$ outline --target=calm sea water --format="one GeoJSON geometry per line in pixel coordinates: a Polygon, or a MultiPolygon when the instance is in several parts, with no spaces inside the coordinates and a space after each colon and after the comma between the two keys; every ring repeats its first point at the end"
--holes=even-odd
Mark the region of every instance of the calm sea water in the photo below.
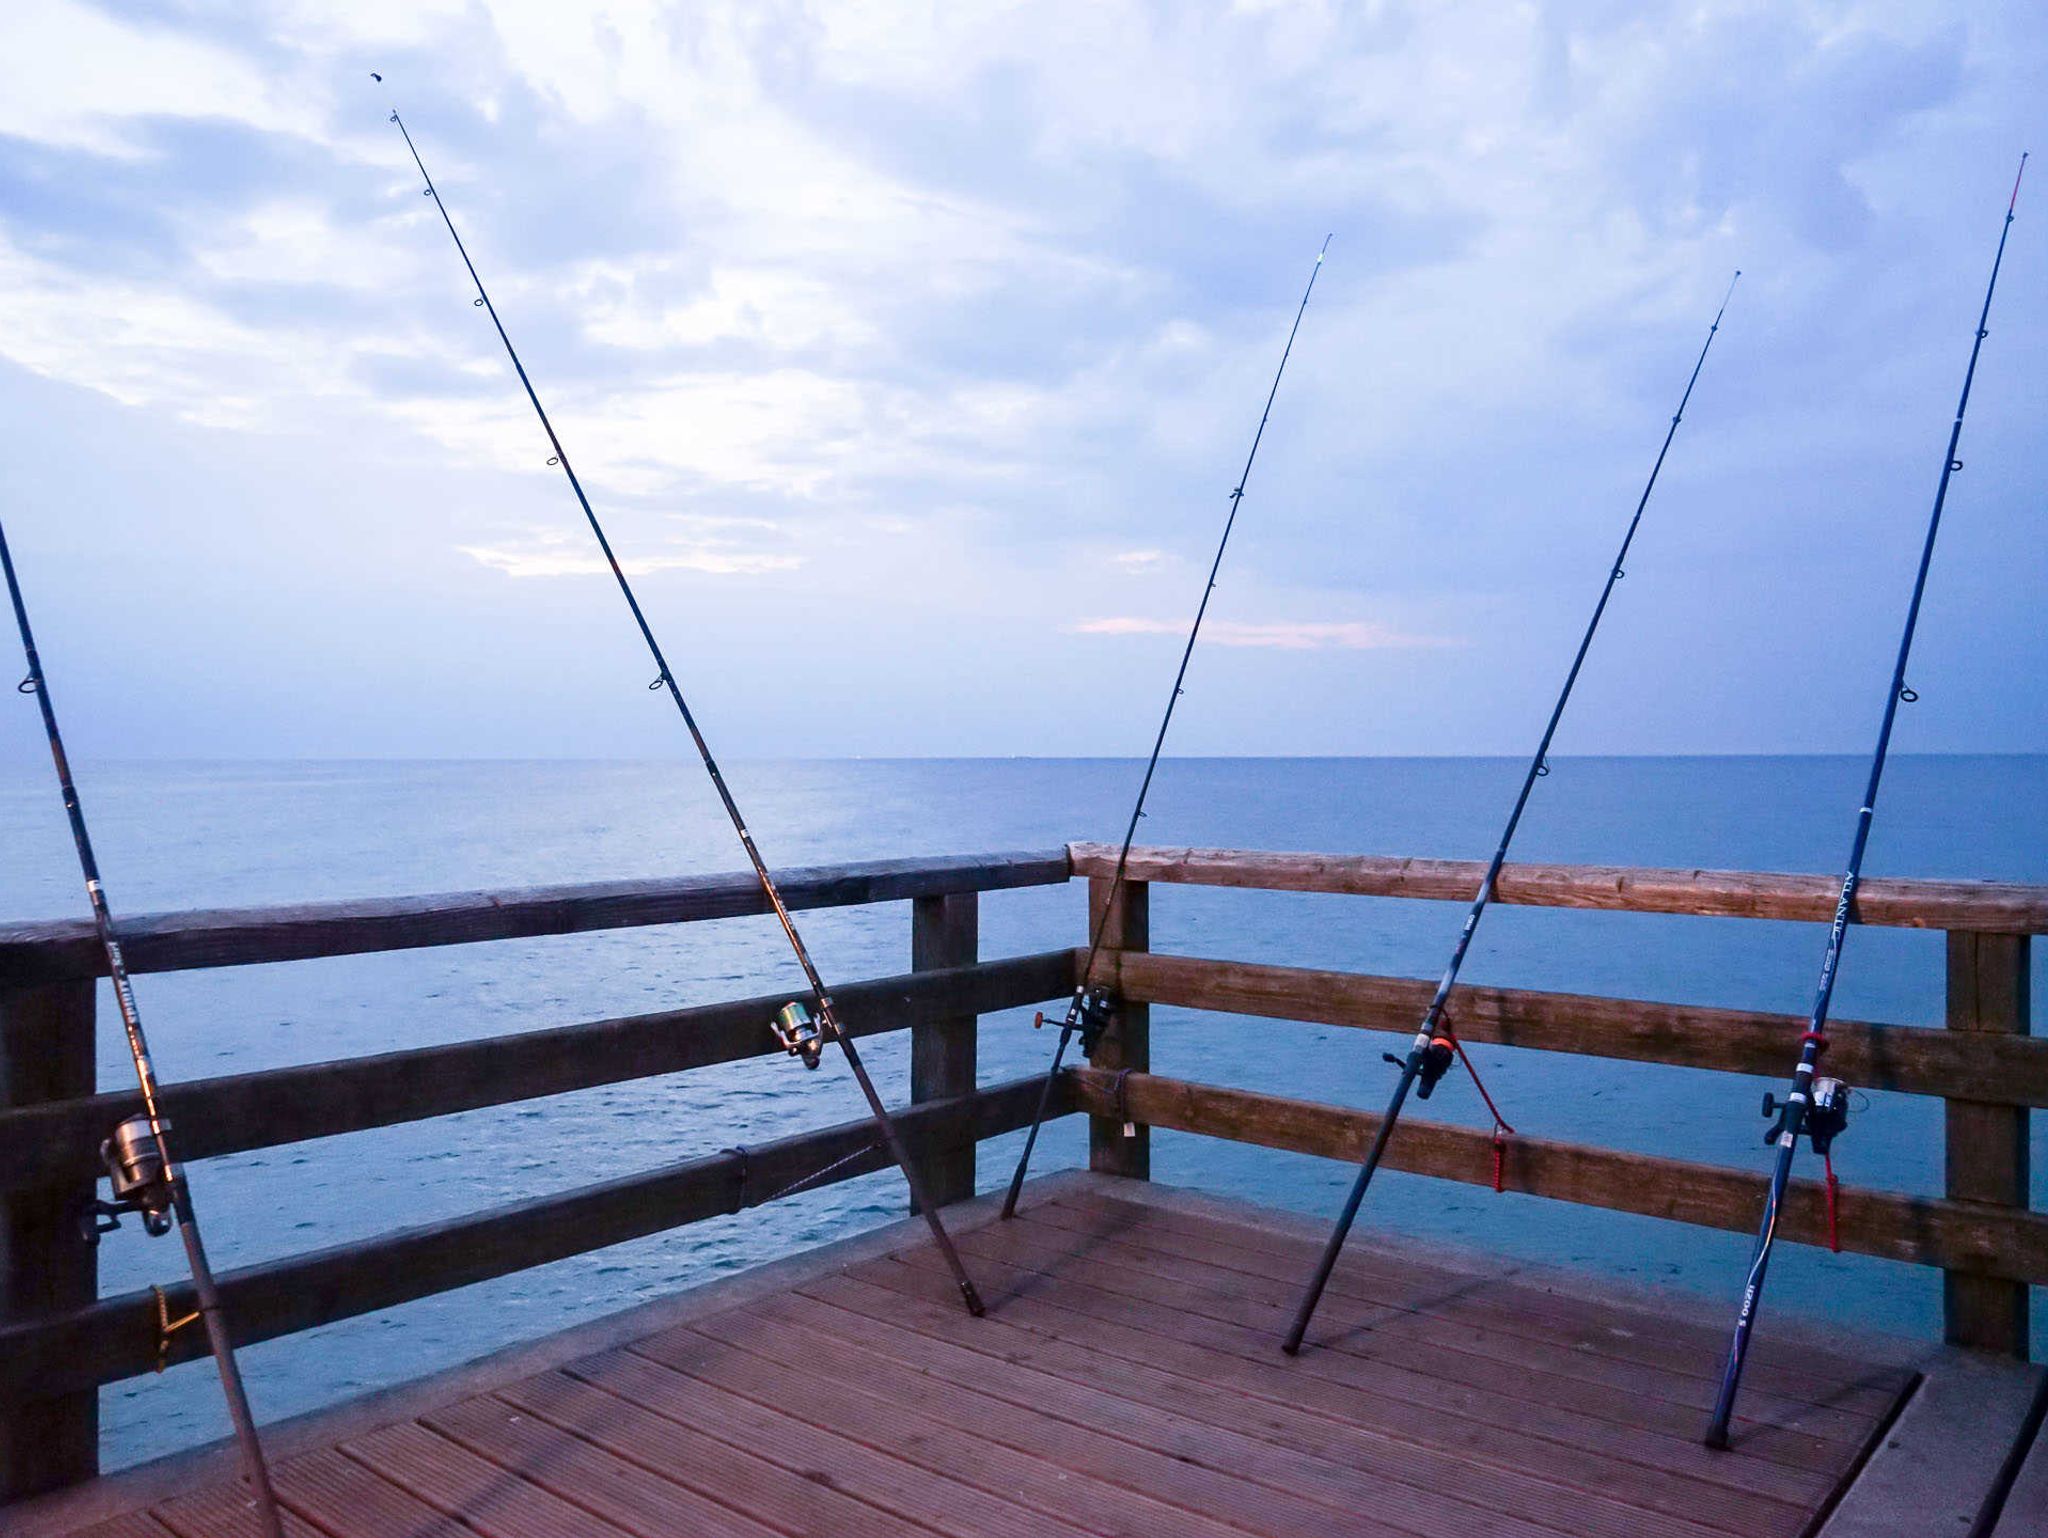
{"type": "MultiPolygon", "coordinates": [[[[117,912],[731,870],[738,853],[694,763],[87,764],[80,776],[117,912]]],[[[784,1060],[739,1065],[202,1163],[194,1186],[222,1269],[460,1213],[860,1114],[844,1071],[805,1072],[784,1060]]],[[[734,922],[145,978],[139,988],[162,1073],[179,1079],[439,1043],[791,987],[794,967],[769,920],[734,922]]],[[[259,1416],[271,1420],[404,1379],[901,1215],[902,1181],[890,1172],[248,1350],[244,1361],[259,1416]]],[[[735,762],[729,770],[764,849],[775,864],[1044,847],[1118,832],[1139,766],[1112,760],[735,762]]],[[[1823,871],[1840,866],[1865,767],[1857,759],[1560,759],[1527,818],[1517,854],[1530,859],[1823,871]]],[[[1520,768],[1507,760],[1292,760],[1171,760],[1162,768],[1144,835],[1153,842],[1474,858],[1489,851],[1520,768]]],[[[1485,923],[1465,973],[1470,981],[1794,1011],[1807,1004],[1821,939],[1819,926],[1500,908],[1485,923]]],[[[1775,1082],[1482,1047],[1473,1052],[1512,1121],[1529,1133],[1763,1169],[1758,1096],[1775,1082]]],[[[1748,1239],[1388,1174],[1364,1221],[1732,1298],[1748,1239]]],[[[1439,972],[1461,915],[1449,904],[1164,888],[1154,897],[1154,947],[1181,953],[1424,976],[1439,972]]],[[[1872,873],[2048,880],[2048,758],[1905,758],[1894,761],[1867,869],[1872,873]]],[[[1166,1074],[1378,1107],[1389,1085],[1380,1041],[1351,1031],[1155,1010],[1155,1066],[1166,1074]]],[[[1788,1246],[1774,1265],[1770,1304],[1915,1334],[1939,1331],[1939,1279],[1917,1269],[1788,1246]]],[[[0,766],[0,915],[38,918],[83,912],[75,868],[46,769],[0,766]]],[[[1165,1133],[1156,1138],[1155,1177],[1326,1216],[1341,1200],[1347,1167],[1165,1133]]],[[[1853,935],[1836,1006],[1841,1018],[1939,1023],[1944,944],[1938,934],[1870,930],[1853,935]]],[[[224,1433],[210,1367],[197,1363],[105,1393],[109,1464],[129,1463],[224,1433]]],[[[1837,1151],[1846,1182],[1931,1193],[1941,1178],[1938,1104],[1873,1094],[1837,1151]]],[[[908,967],[908,905],[801,916],[827,978],[871,977],[908,967]]],[[[984,897],[984,956],[1080,942],[1085,907],[1079,886],[984,897]]],[[[178,1252],[130,1228],[102,1247],[103,1286],[111,1293],[180,1275],[178,1252]]],[[[1016,1012],[983,1022],[981,1068],[985,1082],[1040,1068],[1051,1043],[1016,1012]]],[[[907,1046],[897,1037],[864,1049],[890,1099],[906,1098],[907,1046]]],[[[1484,1123],[1470,1086],[1451,1079],[1428,1115],[1484,1123]]],[[[1084,1136],[1072,1123],[1047,1135],[1036,1168],[1077,1163],[1084,1136]]],[[[999,1185],[1016,1154],[1015,1137],[983,1146],[980,1182],[999,1185]]],[[[130,1082],[116,1033],[102,1025],[101,1083],[130,1082]]]]}

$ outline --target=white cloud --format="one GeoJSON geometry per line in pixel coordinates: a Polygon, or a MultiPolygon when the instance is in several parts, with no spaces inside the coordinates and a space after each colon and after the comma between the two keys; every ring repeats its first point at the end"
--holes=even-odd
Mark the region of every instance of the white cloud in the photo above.
{"type": "MultiPolygon", "coordinates": [[[[654,549],[620,553],[620,564],[630,577],[669,571],[689,571],[720,576],[753,576],[800,567],[803,558],[789,551],[761,548],[757,538],[778,532],[773,521],[699,516],[671,519],[684,528],[661,539],[654,549]]],[[[608,575],[609,567],[592,539],[565,531],[536,530],[508,543],[457,547],[480,564],[515,578],[608,575]]]]}
{"type": "Polygon", "coordinates": [[[1112,562],[1127,573],[1140,574],[1152,571],[1162,566],[1169,559],[1164,551],[1154,548],[1125,550],[1110,556],[1112,562]]]}
{"type": "Polygon", "coordinates": [[[261,130],[321,138],[320,117],[299,94],[241,54],[166,27],[133,25],[77,0],[20,0],[0,7],[0,59],[7,60],[7,88],[0,92],[0,133],[44,144],[120,158],[139,158],[145,154],[127,125],[153,117],[230,120],[261,130]]]}
{"type": "MultiPolygon", "coordinates": [[[[1406,634],[1379,622],[1363,621],[1310,622],[1306,621],[1241,622],[1216,620],[1205,625],[1201,639],[1223,647],[1298,650],[1340,649],[1359,650],[1430,648],[1457,644],[1446,639],[1406,634]]],[[[1076,622],[1068,627],[1069,633],[1091,635],[1161,635],[1185,638],[1189,622],[1132,617],[1105,617],[1076,622]]]]}

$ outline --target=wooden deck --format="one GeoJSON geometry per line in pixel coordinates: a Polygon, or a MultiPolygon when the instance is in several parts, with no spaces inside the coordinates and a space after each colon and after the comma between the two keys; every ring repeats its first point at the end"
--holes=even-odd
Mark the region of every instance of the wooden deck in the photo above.
{"type": "MultiPolygon", "coordinates": [[[[1605,1292],[1591,1283],[1358,1234],[1336,1275],[1306,1352],[1290,1361],[1275,1346],[1314,1251],[1318,1225],[1141,1183],[1073,1173],[1034,1182],[1019,1222],[997,1224],[986,1201],[950,1209],[963,1253],[992,1303],[987,1320],[966,1318],[918,1227],[904,1226],[776,1265],[368,1403],[277,1428],[270,1435],[280,1492],[299,1538],[597,1538],[774,1534],[1160,1538],[1383,1534],[1423,1538],[1790,1538],[2048,1532],[2048,1450],[2024,1457],[2040,1420],[2040,1370],[1896,1341],[1848,1342],[1772,1325],[1758,1339],[1733,1450],[1716,1455],[1698,1444],[1724,1345],[1715,1310],[1605,1292]]],[[[228,1538],[254,1532],[225,1453],[214,1450],[0,1514],[0,1531],[119,1538],[228,1538]]]]}

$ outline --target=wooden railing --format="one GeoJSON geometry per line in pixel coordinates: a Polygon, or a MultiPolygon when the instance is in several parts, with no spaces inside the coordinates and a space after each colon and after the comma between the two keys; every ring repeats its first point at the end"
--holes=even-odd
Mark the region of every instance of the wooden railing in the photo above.
{"type": "MultiPolygon", "coordinates": [[[[104,965],[89,922],[0,924],[0,1502],[90,1477],[97,1465],[97,1387],[200,1354],[198,1331],[175,1333],[160,1358],[158,1298],[148,1291],[98,1298],[95,1251],[79,1241],[76,1216],[93,1194],[99,1140],[139,1103],[132,1089],[94,1094],[95,981],[104,965]]],[[[220,1277],[223,1303],[238,1342],[263,1341],[757,1204],[850,1154],[816,1185],[853,1178],[887,1164],[864,1119],[689,1160],[568,1191],[235,1270],[220,1277]]],[[[359,1058],[170,1084],[163,1101],[187,1160],[363,1130],[773,1053],[767,1022],[785,993],[359,1058]]],[[[973,1194],[975,1142],[1023,1125],[1035,1104],[1036,1080],[976,1089],[976,1017],[1070,994],[1079,960],[1072,948],[986,962],[977,959],[978,893],[1066,882],[1071,868],[1063,851],[898,861],[787,871],[780,879],[792,909],[911,901],[911,972],[834,987],[843,1022],[854,1035],[910,1029],[913,1103],[900,1124],[939,1202],[973,1194]]],[[[148,916],[123,921],[124,950],[136,973],[219,967],[736,917],[769,911],[750,873],[695,878],[148,916]]],[[[165,1288],[173,1318],[189,1308],[188,1288],[165,1288]]]]}
{"type": "MultiPolygon", "coordinates": [[[[2048,1284],[2048,1215],[2029,1209],[2029,1108],[2048,1105],[2048,1041],[2030,1039],[2030,936],[2048,931],[2048,888],[2001,883],[1872,879],[1863,884],[1853,916],[1858,923],[1948,931],[1948,1007],[1942,1028],[1835,1021],[1827,1069],[1860,1086],[1942,1097],[1946,1116],[1946,1189],[1941,1199],[1844,1187],[1838,1237],[1844,1249],[1942,1268],[1946,1339],[1962,1346],[2027,1355],[2029,1286],[2048,1284]]],[[[1149,847],[1133,851],[1121,904],[1141,918],[1098,963],[1096,974],[1140,1010],[1152,1004],[1410,1033],[1433,991],[1433,981],[1150,954],[1142,939],[1151,883],[1469,901],[1484,872],[1479,863],[1149,847]]],[[[1804,1017],[1498,988],[1460,987],[1453,1003],[1464,1040],[1776,1077],[1788,1073],[1804,1017]]],[[[1380,1118],[1370,1113],[1145,1074],[1146,1021],[1119,1061],[1076,1071],[1073,1096],[1096,1120],[1098,1147],[1121,1119],[1350,1161],[1362,1158],[1380,1118]]],[[[1761,1214],[1764,1173],[1518,1136],[1509,1141],[1501,1173],[1507,1190],[1725,1229],[1753,1231],[1761,1214]]],[[[1828,922],[1838,897],[1837,877],[1522,864],[1504,869],[1496,893],[1505,904],[1828,922]]],[[[1495,1154],[1489,1133],[1410,1116],[1388,1148],[1389,1167],[1461,1181],[1491,1183],[1495,1154]]],[[[1825,1243],[1824,1195],[1816,1182],[1795,1180],[1779,1233],[1796,1243],[1825,1243]]],[[[1103,889],[1116,864],[1112,846],[1071,844],[1074,871],[1103,889]]],[[[1120,1158],[1140,1168],[1146,1153],[1126,1140],[1120,1158]]]]}
{"type": "MultiPolygon", "coordinates": [[[[1837,1022],[1827,1064],[1852,1083],[1943,1098],[1948,1122],[1945,1196],[1845,1191],[1839,1236],[1844,1248],[1943,1269],[1949,1340],[2025,1355],[2029,1285],[2048,1284],[2048,1217],[2028,1207],[2029,1108],[2048,1104],[2048,1041],[2029,1040],[2029,937],[2048,930],[2048,887],[1875,879],[1862,888],[1858,922],[1948,930],[1948,1011],[1942,1027],[1837,1022]]],[[[159,1356],[157,1300],[148,1292],[98,1299],[93,1253],[75,1239],[74,1213],[91,1192],[99,1138],[135,1104],[131,1092],[93,1093],[94,990],[99,957],[87,924],[0,925],[0,1500],[89,1476],[95,1464],[96,1387],[153,1369],[159,1356]]],[[[1123,996],[1119,1021],[1088,1066],[1069,1071],[1054,1111],[1089,1113],[1091,1166],[1140,1179],[1149,1173],[1149,1129],[1166,1128],[1344,1159],[1359,1158],[1377,1122],[1373,1114],[1149,1073],[1152,1004],[1407,1033],[1428,999],[1427,981],[1151,953],[1149,912],[1153,886],[1178,883],[1467,902],[1482,873],[1477,863],[1141,848],[1106,920],[1098,974],[1123,996]]],[[[1109,897],[1115,850],[1076,844],[1047,853],[879,863],[787,872],[792,908],[912,901],[911,972],[834,989],[851,1031],[911,1030],[912,1103],[902,1126],[940,1202],[972,1193],[975,1142],[1021,1126],[1037,1093],[1031,1079],[976,1088],[976,1019],[982,1013],[1064,997],[1076,983],[1080,949],[979,960],[977,893],[1089,878],[1091,926],[1109,897]]],[[[205,1158],[764,1055],[778,994],[369,1057],[173,1084],[165,1097],[185,1158],[205,1158]]],[[[749,1206],[870,1143],[869,1126],[855,1121],[228,1273],[222,1292],[237,1339],[264,1340],[749,1206]]],[[[144,917],[122,924],[137,972],[214,967],[714,919],[766,911],[750,875],[144,917]]],[[[1466,1040],[1774,1077],[1783,1073],[1803,1022],[1797,1016],[1476,986],[1458,990],[1455,1018],[1466,1040]]],[[[1516,1136],[1502,1178],[1514,1191],[1726,1229],[1753,1228],[1763,1195],[1762,1167],[1738,1169],[1516,1136]]],[[[1653,913],[1827,921],[1836,890],[1830,877],[1524,865],[1502,873],[1501,902],[1653,913]]],[[[1493,1180],[1488,1135],[1410,1115],[1390,1148],[1393,1167],[1462,1182],[1493,1180]]],[[[1796,1181],[1781,1232],[1793,1242],[1823,1242],[1821,1194],[1796,1181]]],[[[830,1173],[836,1181],[883,1166],[873,1149],[830,1173]]],[[[171,1338],[171,1362],[196,1354],[190,1331],[171,1338]]]]}

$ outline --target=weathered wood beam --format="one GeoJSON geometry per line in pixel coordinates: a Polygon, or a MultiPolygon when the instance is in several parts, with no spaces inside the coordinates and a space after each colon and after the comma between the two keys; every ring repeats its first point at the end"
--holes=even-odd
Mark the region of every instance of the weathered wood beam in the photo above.
{"type": "MultiPolygon", "coordinates": [[[[788,995],[774,995],[377,1055],[167,1085],[162,1094],[181,1158],[189,1160],[367,1129],[743,1059],[776,1051],[766,1022],[788,995]]],[[[842,985],[833,994],[849,1031],[863,1035],[1066,997],[1072,990],[1077,956],[1060,951],[842,985]]],[[[124,1091],[0,1112],[0,1190],[98,1171],[98,1145],[116,1123],[140,1107],[135,1093],[124,1091]]]]}
{"type": "MultiPolygon", "coordinates": [[[[270,1339],[761,1204],[790,1184],[874,1143],[874,1123],[865,1117],[844,1124],[689,1160],[606,1182],[229,1272],[218,1277],[224,1313],[237,1346],[270,1339]]],[[[65,1392],[120,1380],[154,1369],[158,1347],[157,1299],[147,1291],[109,1298],[69,1313],[0,1328],[0,1400],[26,1392],[65,1392]]],[[[1014,1130],[1029,1121],[1043,1080],[1033,1075],[963,1097],[897,1110],[897,1124],[914,1156],[964,1137],[989,1138],[1014,1130]]],[[[888,1151],[876,1146],[806,1188],[815,1189],[891,1166],[888,1151]]],[[[168,1358],[174,1364],[204,1354],[201,1332],[184,1329],[172,1336],[168,1358]]],[[[189,1286],[164,1289],[173,1317],[191,1309],[189,1286]]],[[[1072,1111],[1061,1096],[1052,1114],[1072,1111]]]]}
{"type": "MultiPolygon", "coordinates": [[[[80,1241],[78,1211],[92,1198],[95,1170],[74,1170],[19,1191],[0,1191],[0,1325],[91,1304],[98,1291],[97,1249],[80,1241]]],[[[79,980],[36,988],[0,991],[0,1108],[29,1104],[55,1097],[91,1095],[96,1079],[96,986],[79,980]]],[[[98,1403],[90,1388],[52,1397],[41,1392],[0,1398],[0,1505],[89,1479],[98,1473],[98,1403]]]]}
{"type": "MultiPolygon", "coordinates": [[[[696,876],[356,900],[244,909],[202,910],[126,917],[118,925],[130,971],[139,973],[276,962],[444,945],[710,920],[767,913],[768,906],[751,871],[696,876]]],[[[858,905],[953,892],[994,890],[1065,882],[1071,875],[1065,850],[918,858],[796,868],[775,873],[791,909],[858,905]]],[[[0,987],[105,974],[90,921],[66,920],[0,924],[0,987]]]]}
{"type": "MultiPolygon", "coordinates": [[[[1828,922],[1840,891],[1840,876],[1566,865],[1510,864],[1503,869],[1494,897],[1504,903],[1571,908],[1828,922]]],[[[1138,848],[1132,851],[1127,875],[1139,881],[1470,902],[1485,870],[1482,862],[1185,848],[1138,848]]],[[[1853,917],[1861,924],[2025,934],[2048,933],[2048,887],[1996,882],[1869,878],[1860,885],[1853,917]]],[[[1111,874],[1118,850],[1102,843],[1069,844],[1074,876],[1111,874]]]]}
{"type": "MultiPolygon", "coordinates": [[[[911,1026],[911,1098],[914,1103],[946,1099],[973,1092],[977,1076],[978,1010],[949,1015],[928,1014],[911,1026]]],[[[913,903],[911,962],[914,972],[964,968],[976,963],[979,943],[979,903],[975,892],[918,898],[913,903]]],[[[920,1171],[925,1191],[938,1207],[973,1197],[975,1188],[977,1146],[970,1138],[954,1148],[933,1154],[920,1171]]]]}
{"type": "MultiPolygon", "coordinates": [[[[1947,1030],[1975,1057],[1989,1047],[2048,1049],[2048,1041],[2031,1041],[2031,941],[2028,937],[1961,932],[1948,935],[1947,1030]]],[[[2025,1107],[2000,1102],[1974,1088],[1956,1091],[1945,1107],[1945,1194],[1953,1199],[2020,1209],[2031,1205],[2030,1116],[2025,1107]]],[[[1953,1274],[1944,1277],[1944,1336],[1950,1344],[2029,1357],[2030,1300],[2028,1287],[1999,1279],[1953,1274]]]]}
{"type": "MultiPolygon", "coordinates": [[[[1746,1234],[1756,1227],[1767,1182],[1763,1173],[1518,1136],[1509,1141],[1503,1172],[1506,1190],[1746,1234]]],[[[1846,1250],[1985,1276],[2048,1284],[2048,1215],[1872,1190],[1843,1188],[1839,1197],[1841,1245],[1846,1250]]],[[[1378,1114],[1149,1075],[1133,1075],[1125,1085],[1133,1115],[1151,1125],[1347,1161],[1361,1160],[1380,1119],[1378,1114]]],[[[1384,1157],[1388,1168],[1476,1184],[1492,1184],[1494,1151],[1488,1132],[1418,1120],[1405,1116],[1384,1157]]],[[[1819,1182],[1794,1180],[1783,1210],[1778,1236],[1812,1246],[1826,1243],[1824,1200],[1819,1182]]],[[[1114,1102],[1113,1075],[1096,1069],[1073,1069],[1073,1103],[1087,1113],[1101,1115],[1114,1102]]]]}
{"type": "MultiPolygon", "coordinates": [[[[1145,883],[1097,876],[1089,879],[1089,935],[1101,934],[1103,947],[1117,955],[1136,957],[1150,945],[1149,888],[1145,883]]],[[[1125,1136],[1126,1122],[1119,1116],[1090,1119],[1090,1168],[1096,1172],[1143,1180],[1150,1178],[1150,1141],[1148,1128],[1129,1122],[1130,1136],[1125,1136]]],[[[1127,1069],[1138,1073],[1150,1070],[1150,1007],[1130,995],[1119,1001],[1113,1026],[1099,1039],[1091,1064],[1114,1073],[1127,1069]]],[[[1080,958],[1082,965],[1088,960],[1084,949],[1080,958]]]]}
{"type": "MultiPolygon", "coordinates": [[[[1742,1073],[1781,1075],[1795,1055],[1806,1017],[1591,996],[1460,985],[1450,1011],[1463,1040],[1742,1073]]],[[[1097,961],[1129,1000],[1280,1019],[1411,1034],[1434,989],[1432,981],[1134,952],[1097,961]]],[[[1965,1036],[1938,1029],[1835,1020],[1831,1025],[1825,1070],[1859,1087],[1949,1097],[2003,1106],[2048,1106],[2048,1040],[1986,1032],[1965,1036]]]]}

